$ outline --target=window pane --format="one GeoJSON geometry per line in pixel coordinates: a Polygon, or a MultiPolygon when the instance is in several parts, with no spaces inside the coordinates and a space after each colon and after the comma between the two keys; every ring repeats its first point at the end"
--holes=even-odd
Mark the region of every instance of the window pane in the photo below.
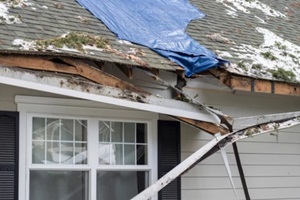
{"type": "Polygon", "coordinates": [[[45,143],[47,144],[46,164],[57,164],[61,163],[59,161],[59,153],[60,155],[59,146],[59,142],[49,142],[45,143]]]}
{"type": "Polygon", "coordinates": [[[73,141],[73,120],[65,119],[61,119],[61,140],[72,141],[73,141]]]}
{"type": "Polygon", "coordinates": [[[146,150],[147,142],[147,124],[143,123],[119,122],[99,121],[99,147],[98,151],[99,157],[99,164],[112,165],[147,165],[147,154],[146,150]]]}
{"type": "Polygon", "coordinates": [[[146,147],[148,146],[144,145],[137,145],[136,155],[137,159],[137,165],[143,165],[147,164],[147,159],[148,161],[147,154],[147,149],[146,147]]]}
{"type": "Polygon", "coordinates": [[[124,123],[124,142],[131,143],[135,143],[135,123],[124,123]]]}
{"type": "Polygon", "coordinates": [[[128,200],[130,199],[145,189],[148,185],[148,172],[138,171],[140,172],[134,171],[101,171],[97,173],[97,200],[128,200]]]}
{"type": "Polygon", "coordinates": [[[111,164],[114,165],[122,165],[123,163],[123,145],[121,144],[112,144],[112,149],[111,160],[111,164]]]}
{"type": "Polygon", "coordinates": [[[87,121],[85,120],[75,120],[75,141],[87,141],[87,121]]]}
{"type": "Polygon", "coordinates": [[[33,141],[32,146],[32,163],[37,164],[45,164],[45,142],[39,141],[33,141]]]}
{"type": "Polygon", "coordinates": [[[64,164],[73,164],[73,156],[74,152],[73,147],[73,143],[68,143],[62,142],[61,145],[61,163],[64,164]]]}
{"type": "Polygon", "coordinates": [[[88,200],[88,172],[72,171],[30,171],[30,200],[88,200]]]}
{"type": "Polygon", "coordinates": [[[75,164],[87,164],[87,144],[85,143],[75,143],[75,164]]]}
{"type": "Polygon", "coordinates": [[[135,165],[135,145],[124,145],[124,164],[127,165],[135,165]]]}
{"type": "Polygon", "coordinates": [[[137,128],[137,143],[147,143],[147,124],[139,123],[136,124],[137,128]]]}
{"type": "Polygon", "coordinates": [[[49,140],[59,140],[59,134],[60,124],[60,120],[58,119],[47,119],[47,128],[46,126],[47,138],[49,140]]]}
{"type": "Polygon", "coordinates": [[[32,126],[33,130],[32,129],[33,133],[33,134],[32,138],[38,140],[45,140],[45,119],[43,118],[33,118],[33,122],[32,126]]]}
{"type": "Polygon", "coordinates": [[[110,142],[110,122],[104,121],[100,121],[99,124],[99,142],[110,142]]]}
{"type": "Polygon", "coordinates": [[[111,122],[111,130],[112,142],[122,142],[123,140],[123,123],[121,122],[111,122]]]}
{"type": "Polygon", "coordinates": [[[98,154],[99,156],[99,164],[109,165],[110,163],[110,152],[112,152],[111,146],[113,145],[109,144],[103,143],[105,144],[100,143],[99,146],[98,154]]]}

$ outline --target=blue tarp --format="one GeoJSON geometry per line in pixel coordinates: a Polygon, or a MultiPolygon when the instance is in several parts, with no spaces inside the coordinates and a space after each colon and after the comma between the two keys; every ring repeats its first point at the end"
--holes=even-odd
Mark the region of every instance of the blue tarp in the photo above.
{"type": "Polygon", "coordinates": [[[83,6],[99,19],[113,32],[122,40],[127,40],[134,43],[148,47],[161,55],[170,59],[185,68],[187,77],[218,65],[226,61],[217,58],[215,54],[204,47],[184,32],[190,20],[202,18],[205,16],[202,12],[192,5],[186,0],[76,0],[83,6]]]}

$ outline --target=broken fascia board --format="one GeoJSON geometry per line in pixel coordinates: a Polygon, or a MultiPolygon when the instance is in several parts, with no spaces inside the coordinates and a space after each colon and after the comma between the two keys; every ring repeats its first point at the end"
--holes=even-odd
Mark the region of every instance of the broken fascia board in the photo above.
{"type": "Polygon", "coordinates": [[[225,147],[245,138],[253,137],[258,135],[272,132],[277,131],[295,126],[300,124],[300,117],[299,115],[292,118],[284,119],[286,113],[281,114],[283,119],[276,121],[268,123],[257,124],[237,131],[235,131],[226,135],[215,138],[202,147],[162,177],[156,182],[134,197],[130,200],[142,200],[149,199],[174,180],[178,177],[183,174],[191,168],[200,161],[202,157],[203,157],[207,154],[212,150],[216,149],[215,152],[217,152],[221,148],[225,148],[225,147]]]}
{"type": "Polygon", "coordinates": [[[190,103],[173,100],[151,95],[144,96],[137,93],[101,85],[93,83],[89,81],[84,82],[77,79],[55,75],[48,75],[51,73],[33,72],[12,69],[5,67],[0,67],[0,83],[20,87],[67,96],[82,99],[130,108],[140,110],[187,118],[191,119],[219,124],[220,122],[219,117],[200,107],[191,105],[190,103]]]}
{"type": "Polygon", "coordinates": [[[256,116],[244,117],[237,118],[233,118],[233,120],[232,124],[234,129],[242,129],[246,127],[252,126],[256,124],[266,123],[269,122],[281,120],[291,118],[298,116],[300,116],[300,111],[296,112],[292,112],[279,114],[273,114],[256,116]]]}

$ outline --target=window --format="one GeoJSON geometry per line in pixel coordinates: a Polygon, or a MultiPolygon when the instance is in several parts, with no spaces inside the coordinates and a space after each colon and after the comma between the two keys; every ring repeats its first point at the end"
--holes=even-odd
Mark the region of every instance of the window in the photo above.
{"type": "Polygon", "coordinates": [[[51,200],[55,199],[76,200],[119,200],[130,199],[143,190],[151,183],[157,179],[156,174],[156,148],[155,129],[153,116],[141,117],[141,113],[137,113],[130,111],[131,115],[127,117],[126,112],[120,111],[112,111],[108,113],[104,110],[99,109],[88,112],[77,112],[73,108],[67,109],[64,106],[64,114],[58,109],[50,109],[57,106],[50,106],[49,112],[44,114],[33,111],[40,110],[33,105],[26,107],[25,115],[21,115],[27,119],[27,142],[28,140],[26,159],[26,174],[24,178],[27,186],[24,191],[28,200],[51,200]],[[74,113],[82,113],[82,116],[78,116],[74,113]]]}

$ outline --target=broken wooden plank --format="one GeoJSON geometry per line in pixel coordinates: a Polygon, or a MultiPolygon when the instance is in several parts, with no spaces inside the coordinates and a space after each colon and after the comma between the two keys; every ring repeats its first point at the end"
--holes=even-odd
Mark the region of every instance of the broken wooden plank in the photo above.
{"type": "Polygon", "coordinates": [[[213,69],[215,70],[210,70],[211,74],[212,74],[222,82],[223,84],[236,91],[240,91],[253,92],[261,93],[274,94],[285,95],[300,96],[300,84],[290,83],[289,83],[278,81],[249,77],[231,73],[227,71],[221,69],[217,70],[213,69]]]}
{"type": "Polygon", "coordinates": [[[15,67],[37,70],[56,72],[59,72],[74,75],[78,75],[94,82],[104,85],[119,88],[125,90],[129,90],[138,92],[146,94],[150,94],[149,93],[135,86],[120,79],[93,67],[85,63],[78,59],[70,58],[66,58],[60,57],[62,58],[51,57],[47,59],[43,57],[30,56],[14,55],[8,56],[0,56],[0,66],[15,67]],[[61,63],[57,63],[52,60],[56,60],[54,59],[64,61],[61,63]],[[61,64],[65,62],[67,64],[61,64]]]}
{"type": "Polygon", "coordinates": [[[79,75],[102,85],[104,85],[119,88],[124,90],[128,90],[142,93],[149,94],[149,93],[142,89],[134,86],[135,85],[126,82],[118,78],[98,69],[91,67],[85,63],[78,59],[64,58],[60,58],[64,61],[69,64],[73,66],[77,69],[79,75]]]}
{"type": "Polygon", "coordinates": [[[58,63],[53,62],[48,59],[42,58],[44,57],[27,56],[17,55],[19,56],[11,55],[0,55],[0,64],[1,66],[12,67],[17,67],[29,69],[39,70],[57,72],[61,72],[65,73],[66,71],[71,74],[77,74],[77,69],[72,66],[64,64],[58,63]]]}
{"type": "Polygon", "coordinates": [[[225,128],[225,127],[215,124],[207,122],[196,120],[191,119],[187,118],[179,117],[174,117],[177,119],[195,127],[213,135],[219,133],[223,135],[229,133],[228,129],[225,128]]]}

